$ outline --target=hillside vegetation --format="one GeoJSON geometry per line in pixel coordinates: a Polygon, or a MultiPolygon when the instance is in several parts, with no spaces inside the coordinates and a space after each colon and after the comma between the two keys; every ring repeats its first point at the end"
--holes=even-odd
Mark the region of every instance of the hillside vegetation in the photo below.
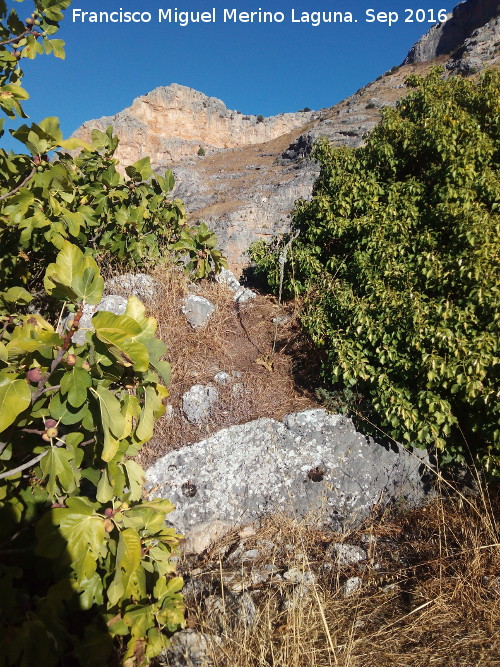
{"type": "Polygon", "coordinates": [[[442,463],[471,458],[498,475],[500,459],[498,384],[500,212],[499,152],[500,148],[500,73],[487,71],[478,83],[455,76],[445,81],[439,68],[426,77],[410,76],[406,84],[415,90],[397,104],[397,108],[384,110],[382,120],[362,148],[334,149],[326,143],[319,143],[314,154],[322,168],[311,200],[297,203],[290,234],[269,245],[257,243],[251,251],[258,270],[276,292],[303,299],[301,322],[322,355],[323,378],[328,390],[362,397],[367,418],[396,440],[436,450],[442,463]]]}

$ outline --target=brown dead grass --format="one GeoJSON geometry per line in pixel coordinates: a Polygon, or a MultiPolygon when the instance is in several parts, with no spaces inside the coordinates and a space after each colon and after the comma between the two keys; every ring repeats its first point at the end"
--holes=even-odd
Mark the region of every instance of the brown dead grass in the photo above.
{"type": "MultiPolygon", "coordinates": [[[[282,601],[292,595],[290,584],[283,580],[254,593],[259,609],[258,621],[252,627],[207,613],[201,601],[189,601],[189,625],[197,630],[221,637],[221,645],[214,649],[213,664],[222,667],[319,666],[360,667],[494,666],[500,664],[500,547],[497,520],[500,507],[498,496],[492,501],[483,493],[474,498],[441,496],[425,507],[403,514],[392,513],[367,522],[357,531],[345,536],[309,529],[306,522],[298,524],[282,516],[268,520],[253,540],[271,539],[277,547],[272,560],[283,571],[294,565],[317,573],[318,579],[310,596],[288,611],[282,611],[282,601]],[[324,572],[325,547],[331,540],[366,546],[367,537],[370,544],[368,561],[356,565],[324,572]],[[350,576],[361,576],[362,588],[352,596],[344,597],[341,584],[350,576]],[[284,555],[283,545],[287,545],[288,553],[284,555]],[[303,554],[298,562],[295,554],[303,554]]],[[[214,548],[212,558],[198,564],[201,571],[212,571],[215,581],[227,566],[214,548]]]]}
{"type": "Polygon", "coordinates": [[[199,287],[199,293],[216,305],[216,310],[205,329],[193,330],[180,310],[180,304],[188,292],[188,282],[183,273],[169,266],[158,267],[155,277],[161,285],[160,292],[148,306],[149,313],[159,321],[158,335],[166,344],[172,371],[170,395],[167,401],[171,415],[162,417],[156,425],[154,438],[141,450],[141,464],[146,465],[167,452],[200,440],[225,427],[263,417],[282,419],[286,414],[315,405],[311,395],[299,387],[294,378],[292,358],[288,352],[299,345],[300,333],[292,312],[288,322],[277,329],[271,319],[286,311],[270,299],[259,296],[247,304],[235,305],[232,293],[226,286],[206,281],[199,287]],[[182,416],[182,395],[195,384],[211,384],[217,387],[219,398],[208,423],[201,426],[191,424],[182,416]],[[230,386],[218,386],[213,377],[220,371],[233,373],[234,379],[230,386]],[[237,383],[239,390],[233,391],[237,383]]]}

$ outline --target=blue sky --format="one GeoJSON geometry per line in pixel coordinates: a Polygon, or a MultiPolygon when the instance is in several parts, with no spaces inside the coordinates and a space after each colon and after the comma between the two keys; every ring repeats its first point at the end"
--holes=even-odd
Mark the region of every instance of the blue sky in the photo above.
{"type": "MultiPolygon", "coordinates": [[[[35,61],[23,61],[25,72],[24,84],[31,96],[24,108],[34,122],[50,115],[59,116],[66,137],[85,120],[115,113],[132,103],[133,99],[159,86],[174,82],[191,87],[223,100],[229,108],[248,114],[272,115],[286,111],[296,111],[306,106],[315,109],[331,106],[352,93],[394,65],[401,63],[412,44],[432,26],[431,20],[441,8],[450,11],[456,2],[437,0],[363,0],[329,2],[322,0],[304,2],[288,0],[235,2],[214,0],[194,2],[158,0],[75,0],[67,11],[58,36],[66,41],[66,61],[60,61],[51,56],[38,57],[35,61]],[[72,10],[93,11],[115,11],[121,8],[125,11],[149,11],[153,17],[150,23],[84,23],[72,20],[72,10]],[[180,11],[209,11],[215,6],[216,22],[182,26],[158,21],[158,9],[176,8],[180,11]],[[292,8],[297,19],[305,11],[351,11],[358,23],[331,23],[314,27],[309,23],[291,23],[292,8]],[[282,23],[223,23],[223,8],[249,12],[259,10],[284,13],[285,19],[282,23]],[[378,12],[397,12],[398,20],[390,27],[387,22],[366,22],[368,8],[378,12]],[[419,22],[408,10],[418,10],[426,22],[419,22]]],[[[29,1],[14,6],[27,15],[31,12],[29,1]]]]}

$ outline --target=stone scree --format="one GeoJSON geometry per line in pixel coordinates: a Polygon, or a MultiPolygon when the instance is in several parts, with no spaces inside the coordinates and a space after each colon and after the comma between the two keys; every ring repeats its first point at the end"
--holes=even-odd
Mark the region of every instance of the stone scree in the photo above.
{"type": "Polygon", "coordinates": [[[400,500],[412,506],[421,503],[429,491],[427,483],[428,457],[426,452],[417,449],[411,453],[404,449],[380,444],[356,431],[351,419],[338,415],[331,415],[321,408],[288,415],[282,422],[267,418],[227,428],[196,444],[168,453],[146,471],[146,488],[152,497],[167,497],[177,508],[168,517],[175,527],[187,536],[194,527],[216,521],[235,526],[256,521],[271,512],[284,512],[293,518],[316,517],[318,525],[339,530],[347,529],[367,517],[374,506],[400,500]]]}

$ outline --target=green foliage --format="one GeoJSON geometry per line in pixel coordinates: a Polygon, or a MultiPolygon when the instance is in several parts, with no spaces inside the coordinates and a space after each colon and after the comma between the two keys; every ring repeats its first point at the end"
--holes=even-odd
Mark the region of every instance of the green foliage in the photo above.
{"type": "MultiPolygon", "coordinates": [[[[25,156],[0,149],[0,446],[0,663],[7,665],[44,665],[77,664],[100,667],[119,651],[126,666],[145,664],[168,644],[168,638],[183,622],[182,578],[175,576],[175,556],[180,536],[164,522],[173,505],[164,499],[146,500],[143,494],[144,471],[133,458],[153,433],[154,422],[163,412],[170,372],[169,364],[162,360],[166,348],[155,335],[157,324],[137,298],[130,296],[125,314],[96,313],[82,343],[75,342],[84,308],[100,302],[104,284],[95,259],[138,266],[150,262],[188,234],[215,253],[215,242],[206,227],[187,228],[182,202],[167,197],[173,186],[173,174],[154,175],[147,157],[119,172],[113,156],[119,142],[110,130],[92,132],[92,146],[78,140],[63,140],[56,117],[10,131],[27,149],[25,156]],[[50,314],[56,302],[62,303],[57,320],[50,314]]],[[[51,38],[71,0],[34,0],[35,11],[24,22],[0,0],[0,109],[11,118],[25,116],[20,103],[29,96],[21,86],[20,60],[48,52],[64,58],[63,41],[51,38]]],[[[183,262],[184,248],[176,257],[183,262]]]]}
{"type": "Polygon", "coordinates": [[[262,123],[264,120],[263,114],[262,116],[260,113],[257,117],[257,123],[262,123]]]}
{"type": "Polygon", "coordinates": [[[160,360],[166,348],[155,336],[156,320],[145,315],[145,307],[132,295],[123,316],[101,311],[93,316],[94,331],[88,331],[82,345],[73,342],[85,304],[98,304],[104,286],[95,261],[65,240],[55,262],[48,267],[44,281],[48,294],[64,302],[56,329],[39,314],[21,313],[32,298],[24,288],[13,288],[0,294],[0,539],[2,595],[0,602],[0,651],[8,665],[41,664],[34,654],[33,640],[47,666],[59,664],[59,655],[86,665],[103,665],[112,649],[111,634],[126,642],[125,660],[156,656],[168,642],[168,636],[183,623],[182,579],[175,577],[174,555],[180,539],[173,528],[165,527],[165,515],[174,508],[167,500],[144,501],[142,494],[144,471],[132,458],[152,435],[154,421],[165,411],[161,401],[168,393],[161,381],[169,382],[169,363],[160,360]]]}
{"type": "Polygon", "coordinates": [[[221,268],[227,268],[227,262],[220,251],[216,249],[217,240],[215,234],[209,230],[206,224],[202,221],[196,229],[188,228],[183,229],[177,241],[169,246],[169,250],[180,254],[187,257],[186,270],[198,280],[207,276],[212,272],[216,273],[220,272],[221,268]]]}
{"type": "Polygon", "coordinates": [[[148,156],[126,168],[124,177],[117,169],[118,162],[112,158],[119,142],[109,127],[105,133],[98,130],[92,130],[92,145],[85,146],[77,157],[58,151],[50,161],[45,153],[61,146],[76,148],[84,143],[75,139],[63,141],[56,118],[48,118],[37,125],[23,126],[13,133],[34,153],[31,158],[25,155],[8,155],[0,150],[0,170],[10,175],[0,192],[12,192],[0,204],[0,241],[3,251],[0,261],[1,282],[4,286],[21,281],[35,284],[47,259],[52,259],[65,240],[70,240],[100,261],[112,265],[144,266],[169,254],[166,249],[175,250],[182,234],[199,235],[200,228],[187,226],[183,202],[168,196],[175,183],[170,169],[163,176],[153,175],[148,156]],[[15,186],[25,180],[27,169],[30,177],[22,188],[15,186]]]}
{"type": "Polygon", "coordinates": [[[206,153],[204,148],[203,146],[199,146],[197,153],[198,156],[205,156],[206,153]]]}
{"type": "Polygon", "coordinates": [[[275,243],[267,251],[263,243],[253,247],[253,259],[273,289],[279,289],[284,247],[289,246],[283,281],[284,294],[303,294],[305,303],[302,320],[314,343],[325,351],[324,379],[340,389],[351,388],[368,398],[381,426],[393,437],[413,445],[436,447],[443,462],[462,459],[470,452],[492,472],[500,469],[498,378],[500,184],[498,170],[500,159],[500,73],[487,72],[479,83],[459,78],[442,79],[439,69],[424,78],[412,76],[407,82],[414,90],[393,109],[383,109],[383,119],[363,147],[354,150],[334,148],[322,142],[315,151],[322,168],[311,201],[298,202],[293,219],[293,237],[275,243]]]}
{"type": "MultiPolygon", "coordinates": [[[[0,243],[2,250],[0,261],[0,289],[20,282],[36,288],[47,261],[52,261],[66,239],[102,262],[112,265],[138,267],[148,265],[167,255],[167,247],[175,254],[175,243],[187,232],[194,237],[200,233],[198,227],[187,227],[183,202],[168,197],[175,183],[170,169],[162,176],[153,173],[148,156],[127,167],[124,175],[117,169],[118,163],[113,157],[119,143],[109,127],[105,132],[93,129],[90,144],[77,139],[64,140],[56,118],[47,118],[38,123],[24,124],[11,134],[27,148],[27,154],[16,154],[0,149],[0,243]]],[[[20,59],[45,52],[64,57],[63,41],[48,38],[55,30],[69,1],[40,0],[36,3],[37,11],[33,16],[40,26],[26,27],[11,12],[5,26],[0,23],[0,59],[3,69],[0,75],[0,107],[11,117],[17,116],[25,117],[20,102],[29,96],[19,85],[22,75],[19,65],[20,59]]],[[[0,2],[0,17],[5,19],[8,10],[0,2]]]]}

